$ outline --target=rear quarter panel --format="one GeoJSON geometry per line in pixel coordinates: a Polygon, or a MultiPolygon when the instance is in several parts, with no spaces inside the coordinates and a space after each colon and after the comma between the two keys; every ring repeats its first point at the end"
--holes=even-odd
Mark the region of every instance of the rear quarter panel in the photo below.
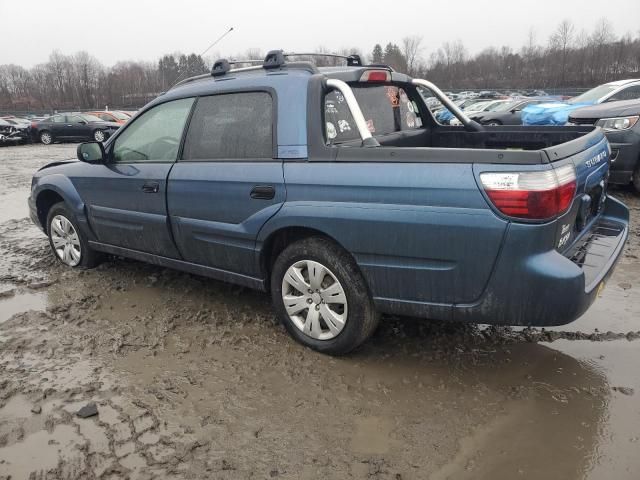
{"type": "Polygon", "coordinates": [[[445,304],[473,301],[481,296],[499,251],[507,223],[499,218],[489,209],[476,184],[471,164],[452,164],[316,162],[284,162],[284,173],[287,191],[287,200],[282,209],[269,221],[261,232],[259,240],[265,240],[273,232],[288,226],[301,226],[320,230],[338,242],[354,256],[375,298],[445,304]]]}

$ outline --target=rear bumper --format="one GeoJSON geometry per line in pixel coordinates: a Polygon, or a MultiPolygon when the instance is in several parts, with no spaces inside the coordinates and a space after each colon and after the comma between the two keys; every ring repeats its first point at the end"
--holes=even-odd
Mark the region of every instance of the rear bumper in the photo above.
{"type": "Polygon", "coordinates": [[[444,305],[375,298],[377,307],[383,312],[437,319],[487,324],[510,325],[550,326],[570,323],[582,315],[594,301],[603,285],[611,274],[620,256],[628,236],[629,212],[625,205],[608,196],[603,213],[574,243],[566,252],[560,254],[549,241],[549,231],[521,224],[512,224],[506,237],[498,260],[484,293],[478,301],[471,304],[444,305]],[[527,256],[522,252],[532,252],[527,256]]]}

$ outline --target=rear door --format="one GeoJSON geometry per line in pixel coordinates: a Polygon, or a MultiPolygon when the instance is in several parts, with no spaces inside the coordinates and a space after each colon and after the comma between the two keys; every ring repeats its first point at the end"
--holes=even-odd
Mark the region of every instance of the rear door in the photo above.
{"type": "Polygon", "coordinates": [[[110,159],[105,165],[92,165],[93,170],[90,176],[74,179],[80,194],[87,204],[90,223],[100,242],[107,244],[168,257],[179,258],[168,222],[166,203],[167,177],[176,159],[187,119],[195,99],[188,98],[167,102],[151,108],[126,126],[111,145],[108,154],[110,159]]]}
{"type": "Polygon", "coordinates": [[[276,100],[270,91],[245,91],[198,98],[185,140],[183,154],[170,173],[168,193],[168,208],[175,239],[182,257],[188,261],[232,272],[253,276],[257,275],[254,252],[257,234],[266,221],[277,212],[285,199],[282,162],[276,159],[276,100]]]}

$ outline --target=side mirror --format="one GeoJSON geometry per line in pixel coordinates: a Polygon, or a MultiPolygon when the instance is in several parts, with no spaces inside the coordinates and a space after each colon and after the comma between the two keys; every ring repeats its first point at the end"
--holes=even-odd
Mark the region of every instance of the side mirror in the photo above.
{"type": "Polygon", "coordinates": [[[80,120],[78,123],[82,125],[86,125],[88,123],[84,120],[80,120]]]}
{"type": "Polygon", "coordinates": [[[88,163],[104,163],[106,158],[104,147],[101,142],[85,142],[78,145],[77,150],[77,156],[79,160],[88,163]]]}

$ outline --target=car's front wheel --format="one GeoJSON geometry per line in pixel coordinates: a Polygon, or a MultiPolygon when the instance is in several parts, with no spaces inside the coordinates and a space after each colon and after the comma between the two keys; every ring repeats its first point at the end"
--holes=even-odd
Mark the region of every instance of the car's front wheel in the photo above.
{"type": "Polygon", "coordinates": [[[42,131],[39,135],[39,138],[42,144],[48,145],[52,143],[53,141],[53,136],[50,132],[46,131],[42,131]]]}
{"type": "Polygon", "coordinates": [[[54,254],[59,261],[69,267],[90,268],[95,266],[98,262],[98,253],[93,250],[89,245],[87,240],[79,228],[74,215],[68,208],[64,202],[59,202],[51,207],[47,219],[47,231],[51,248],[54,254]]]}
{"type": "Polygon", "coordinates": [[[104,142],[106,138],[106,133],[102,130],[98,130],[95,130],[93,136],[95,141],[100,142],[104,142]]]}
{"type": "Polygon", "coordinates": [[[378,323],[378,316],[364,279],[352,257],[339,246],[327,239],[320,237],[312,237],[292,243],[282,251],[274,263],[271,278],[271,290],[273,302],[279,317],[291,336],[299,342],[320,352],[339,355],[347,353],[361,345],[374,331],[378,323]]]}

